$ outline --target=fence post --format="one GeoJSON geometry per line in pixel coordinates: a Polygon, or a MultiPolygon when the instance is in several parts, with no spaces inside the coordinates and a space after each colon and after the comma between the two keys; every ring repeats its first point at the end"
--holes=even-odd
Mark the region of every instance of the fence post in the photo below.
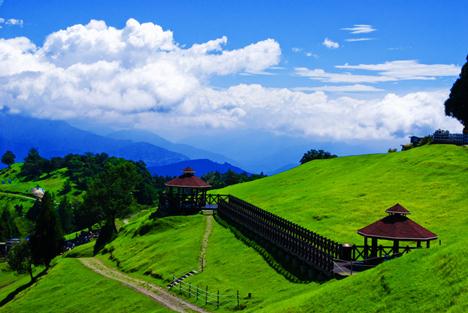
{"type": "Polygon", "coordinates": [[[208,303],[208,286],[206,286],[205,297],[205,305],[209,304],[208,303]]]}
{"type": "Polygon", "coordinates": [[[220,305],[219,301],[220,297],[219,289],[217,292],[217,308],[219,308],[219,303],[220,305]]]}
{"type": "Polygon", "coordinates": [[[239,290],[237,290],[237,307],[239,310],[240,306],[240,301],[239,294],[239,290]]]}

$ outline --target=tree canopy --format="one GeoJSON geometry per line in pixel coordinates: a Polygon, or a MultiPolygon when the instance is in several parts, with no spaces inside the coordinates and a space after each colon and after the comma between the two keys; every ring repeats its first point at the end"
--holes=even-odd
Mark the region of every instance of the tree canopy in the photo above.
{"type": "Polygon", "coordinates": [[[462,68],[459,78],[456,80],[451,89],[449,97],[445,102],[445,112],[447,116],[453,117],[457,119],[465,126],[465,131],[468,127],[468,55],[467,57],[467,61],[462,68]]]}
{"type": "Polygon", "coordinates": [[[40,203],[40,210],[36,220],[34,230],[30,238],[32,256],[32,260],[35,265],[44,265],[49,268],[51,260],[62,251],[64,241],[62,229],[54,207],[54,200],[52,196],[49,192],[46,192],[40,203]]]}
{"type": "Polygon", "coordinates": [[[311,149],[304,154],[300,161],[301,164],[303,164],[310,161],[318,159],[328,159],[335,158],[338,156],[333,154],[332,154],[329,152],[323,150],[319,150],[311,149]]]}
{"type": "Polygon", "coordinates": [[[9,167],[13,164],[15,163],[15,159],[16,157],[13,152],[8,150],[3,155],[1,159],[1,162],[9,167]]]}

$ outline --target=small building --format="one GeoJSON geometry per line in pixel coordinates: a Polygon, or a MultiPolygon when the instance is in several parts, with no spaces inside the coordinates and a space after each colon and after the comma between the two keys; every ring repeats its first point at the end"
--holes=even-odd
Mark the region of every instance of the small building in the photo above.
{"type": "Polygon", "coordinates": [[[31,192],[35,198],[41,200],[43,197],[45,193],[45,190],[42,188],[38,186],[36,187],[31,189],[31,192]]]}
{"type": "Polygon", "coordinates": [[[464,145],[468,144],[468,132],[464,129],[464,133],[458,134],[453,134],[451,133],[447,130],[442,130],[438,129],[440,130],[435,131],[433,135],[433,143],[438,144],[447,144],[464,145]]]}
{"type": "Polygon", "coordinates": [[[377,257],[378,245],[378,239],[393,241],[392,251],[394,255],[398,255],[400,252],[400,242],[406,242],[408,243],[415,242],[417,248],[421,247],[421,242],[425,242],[428,249],[430,245],[430,241],[437,239],[437,235],[426,229],[410,219],[406,216],[411,213],[401,205],[397,203],[393,206],[385,211],[389,215],[357,231],[358,234],[364,236],[364,251],[370,252],[370,257],[377,257]],[[371,245],[369,246],[368,241],[369,237],[371,240],[371,245]]]}
{"type": "Polygon", "coordinates": [[[160,194],[159,203],[159,208],[157,214],[158,216],[177,215],[186,215],[198,213],[206,204],[206,195],[211,186],[200,178],[195,175],[195,171],[191,168],[185,168],[181,176],[175,178],[164,184],[166,187],[164,192],[160,194]]]}

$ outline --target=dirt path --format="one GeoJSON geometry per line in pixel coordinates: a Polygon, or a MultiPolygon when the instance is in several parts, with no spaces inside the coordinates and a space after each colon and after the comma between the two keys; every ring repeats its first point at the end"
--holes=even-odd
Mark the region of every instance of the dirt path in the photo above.
{"type": "Polygon", "coordinates": [[[6,191],[0,191],[0,194],[3,194],[9,196],[21,198],[29,200],[33,200],[33,201],[37,200],[35,198],[31,196],[31,197],[19,194],[6,191]]]}
{"type": "Polygon", "coordinates": [[[118,281],[127,286],[147,296],[166,307],[176,312],[192,312],[207,313],[209,312],[191,303],[176,297],[164,289],[151,283],[131,277],[119,271],[104,265],[99,259],[93,258],[80,258],[81,263],[95,272],[110,279],[118,281]]]}
{"type": "Polygon", "coordinates": [[[203,236],[200,253],[199,260],[199,271],[202,272],[206,266],[206,253],[208,246],[208,240],[213,228],[213,216],[211,215],[207,215],[205,216],[206,222],[205,231],[203,236]]]}

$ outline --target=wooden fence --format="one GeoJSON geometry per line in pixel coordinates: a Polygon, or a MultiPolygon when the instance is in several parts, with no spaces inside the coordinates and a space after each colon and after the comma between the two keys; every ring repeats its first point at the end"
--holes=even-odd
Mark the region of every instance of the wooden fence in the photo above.
{"type": "Polygon", "coordinates": [[[257,207],[247,202],[230,195],[226,197],[219,198],[218,207],[218,215],[224,220],[233,225],[243,234],[257,241],[276,256],[279,262],[301,279],[310,279],[317,278],[317,272],[324,274],[328,277],[332,276],[334,267],[333,260],[340,258],[341,246],[339,243],[329,239],[278,216],[257,207]]]}

